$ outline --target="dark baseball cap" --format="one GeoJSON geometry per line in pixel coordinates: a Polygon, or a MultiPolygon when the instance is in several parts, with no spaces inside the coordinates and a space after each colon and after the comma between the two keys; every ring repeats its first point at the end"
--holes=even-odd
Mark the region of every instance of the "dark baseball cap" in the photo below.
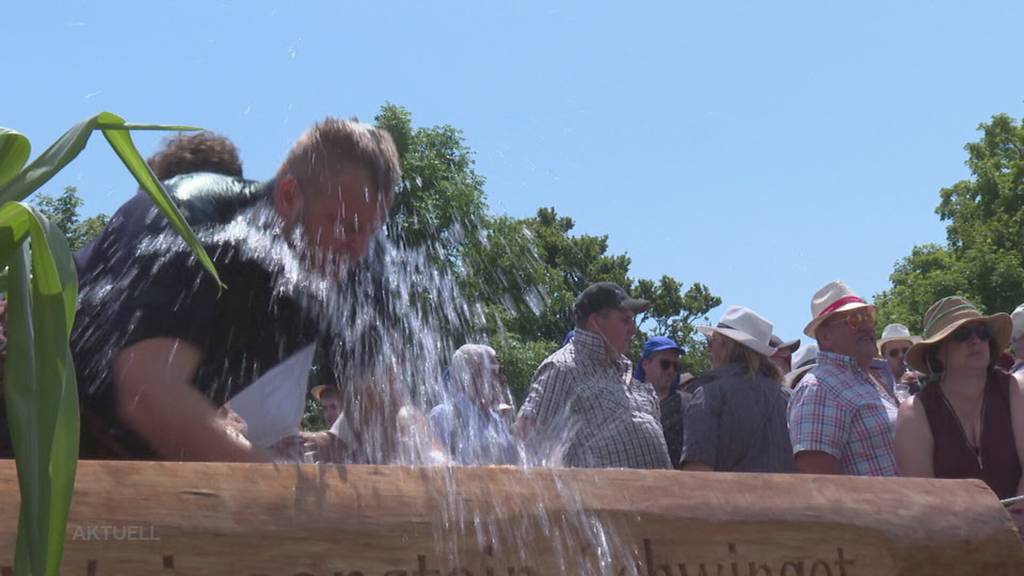
{"type": "Polygon", "coordinates": [[[636,314],[646,311],[650,307],[650,303],[646,300],[630,298],[623,288],[612,282],[598,282],[590,285],[578,296],[574,306],[575,318],[579,321],[586,318],[590,315],[606,309],[625,309],[636,314]]]}

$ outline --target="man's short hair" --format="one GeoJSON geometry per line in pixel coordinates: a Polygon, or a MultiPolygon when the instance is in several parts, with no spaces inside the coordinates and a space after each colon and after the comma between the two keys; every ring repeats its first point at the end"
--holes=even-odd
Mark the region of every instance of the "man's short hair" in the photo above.
{"type": "Polygon", "coordinates": [[[159,181],[166,180],[178,175],[199,172],[207,172],[242,178],[242,167],[237,148],[229,139],[221,135],[206,131],[180,134],[165,139],[163,148],[150,157],[147,162],[159,181]]]}
{"type": "Polygon", "coordinates": [[[390,134],[385,130],[361,123],[357,119],[347,120],[329,117],[315,125],[300,137],[290,151],[278,174],[280,177],[288,173],[297,180],[301,189],[307,191],[316,189],[326,182],[339,170],[352,167],[363,167],[373,179],[380,198],[392,198],[399,184],[401,177],[398,153],[390,134]]]}

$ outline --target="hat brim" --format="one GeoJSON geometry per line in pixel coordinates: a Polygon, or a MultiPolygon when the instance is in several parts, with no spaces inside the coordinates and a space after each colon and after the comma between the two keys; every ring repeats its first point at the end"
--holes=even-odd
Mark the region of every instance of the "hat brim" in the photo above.
{"type": "Polygon", "coordinates": [[[311,389],[310,393],[316,401],[320,401],[323,393],[329,388],[333,388],[340,393],[340,391],[336,386],[324,385],[318,385],[311,389]]]}
{"type": "Polygon", "coordinates": [[[862,308],[870,308],[875,311],[875,306],[864,302],[850,302],[825,315],[814,318],[804,329],[804,334],[811,338],[816,338],[816,329],[827,320],[836,314],[862,308]]]}
{"type": "Polygon", "coordinates": [[[776,348],[777,351],[787,351],[791,354],[795,352],[799,349],[801,342],[799,339],[789,341],[780,343],[776,348]]]}
{"type": "Polygon", "coordinates": [[[725,328],[709,326],[696,326],[697,331],[706,336],[710,337],[712,333],[717,332],[747,347],[756,352],[770,358],[778,349],[769,346],[755,339],[755,338],[744,332],[730,328],[725,328]]]}
{"type": "Polygon", "coordinates": [[[979,316],[971,318],[962,318],[953,322],[934,335],[913,345],[907,353],[906,358],[906,363],[916,370],[925,374],[932,374],[925,360],[928,350],[942,341],[963,324],[974,322],[981,322],[988,325],[998,350],[1002,351],[1007,348],[1012,332],[1012,321],[1007,313],[998,313],[988,316],[979,316]]]}
{"type": "Polygon", "coordinates": [[[635,314],[646,312],[651,307],[651,303],[647,300],[628,298],[622,302],[619,307],[630,311],[635,314]]]}
{"type": "Polygon", "coordinates": [[[817,364],[809,364],[786,373],[783,377],[783,385],[788,388],[794,388],[798,384],[805,374],[815,367],[817,364]]]}

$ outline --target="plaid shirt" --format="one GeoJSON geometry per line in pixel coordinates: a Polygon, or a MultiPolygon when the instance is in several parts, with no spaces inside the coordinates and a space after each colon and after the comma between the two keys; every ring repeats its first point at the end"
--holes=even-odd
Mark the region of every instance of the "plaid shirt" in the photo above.
{"type": "Polygon", "coordinates": [[[518,415],[534,422],[530,442],[547,441],[557,463],[559,452],[564,465],[577,467],[640,468],[672,468],[660,423],[659,405],[653,387],[633,378],[630,361],[623,356],[615,360],[609,357],[603,338],[597,334],[577,329],[572,341],[546,359],[537,370],[529,394],[518,415]]]}
{"type": "Polygon", "coordinates": [[[794,453],[805,451],[820,451],[838,458],[844,474],[867,476],[897,476],[894,442],[897,407],[895,400],[878,388],[857,365],[853,358],[821,350],[818,355],[818,363],[800,382],[789,403],[789,427],[794,453]]]}

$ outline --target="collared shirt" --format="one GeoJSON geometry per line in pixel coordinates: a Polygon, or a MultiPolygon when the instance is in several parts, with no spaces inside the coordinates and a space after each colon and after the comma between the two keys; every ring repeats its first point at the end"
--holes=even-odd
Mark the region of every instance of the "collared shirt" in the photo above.
{"type": "Polygon", "coordinates": [[[867,476],[897,476],[894,446],[897,407],[895,399],[873,382],[853,358],[821,350],[818,355],[818,364],[800,381],[789,403],[789,425],[794,454],[804,451],[822,451],[839,459],[843,474],[867,476]]]}
{"type": "Polygon", "coordinates": [[[576,467],[671,468],[660,420],[659,405],[653,387],[632,377],[631,363],[623,356],[613,360],[609,355],[603,338],[598,334],[578,329],[570,343],[547,358],[537,370],[530,392],[518,415],[532,420],[534,428],[530,440],[531,444],[543,443],[541,453],[553,463],[576,467]]]}
{"type": "Polygon", "coordinates": [[[791,391],[773,380],[760,376],[751,377],[743,366],[728,363],[695,379],[695,391],[685,411],[685,430],[681,456],[683,462],[701,463],[710,466],[716,471],[785,473],[795,471],[793,452],[787,427],[787,404],[791,391]]]}
{"type": "Polygon", "coordinates": [[[464,393],[458,392],[448,402],[435,406],[429,414],[430,425],[434,433],[446,447],[454,460],[462,464],[486,465],[503,464],[515,464],[518,460],[518,451],[505,420],[493,409],[486,408],[470,401],[464,393]]]}

